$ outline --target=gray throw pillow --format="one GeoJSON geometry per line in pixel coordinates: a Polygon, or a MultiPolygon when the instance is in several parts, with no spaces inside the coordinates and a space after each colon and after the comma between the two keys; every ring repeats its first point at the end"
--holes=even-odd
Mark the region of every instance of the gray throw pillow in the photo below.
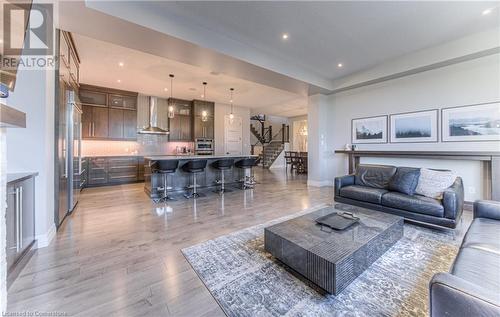
{"type": "Polygon", "coordinates": [[[415,191],[416,193],[424,196],[433,198],[438,199],[442,199],[443,194],[444,190],[451,186],[455,181],[457,177],[455,173],[451,171],[439,171],[423,168],[420,171],[420,175],[417,187],[415,191]]]}
{"type": "Polygon", "coordinates": [[[389,183],[388,189],[391,191],[395,191],[409,195],[414,195],[418,182],[420,174],[420,169],[418,168],[402,167],[398,167],[395,175],[391,179],[389,183]]]}

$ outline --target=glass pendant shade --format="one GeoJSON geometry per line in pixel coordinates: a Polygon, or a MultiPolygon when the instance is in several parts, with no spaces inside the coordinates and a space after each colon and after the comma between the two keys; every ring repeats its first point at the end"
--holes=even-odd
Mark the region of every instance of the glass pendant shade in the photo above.
{"type": "Polygon", "coordinates": [[[169,76],[171,80],[170,91],[170,96],[168,110],[168,117],[169,119],[173,119],[175,117],[175,113],[173,103],[173,99],[172,101],[173,95],[173,82],[174,74],[170,74],[169,76]]]}

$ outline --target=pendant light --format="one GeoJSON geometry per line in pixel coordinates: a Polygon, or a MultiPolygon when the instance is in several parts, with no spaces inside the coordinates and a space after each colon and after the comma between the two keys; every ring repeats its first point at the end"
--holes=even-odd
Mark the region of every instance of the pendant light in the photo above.
{"type": "MultiPolygon", "coordinates": [[[[203,122],[207,122],[208,120],[208,112],[205,110],[202,111],[201,119],[203,122]]],[[[206,90],[207,82],[203,82],[203,92],[204,102],[206,106],[206,90]]]]}
{"type": "Polygon", "coordinates": [[[229,115],[230,124],[231,122],[232,124],[234,120],[233,105],[233,96],[234,88],[230,88],[230,99],[231,107],[231,111],[229,115]]]}
{"type": "Polygon", "coordinates": [[[169,119],[173,119],[175,116],[173,102],[173,98],[172,100],[173,94],[173,82],[174,74],[170,74],[169,76],[171,81],[170,90],[170,96],[168,110],[168,117],[169,119]]]}

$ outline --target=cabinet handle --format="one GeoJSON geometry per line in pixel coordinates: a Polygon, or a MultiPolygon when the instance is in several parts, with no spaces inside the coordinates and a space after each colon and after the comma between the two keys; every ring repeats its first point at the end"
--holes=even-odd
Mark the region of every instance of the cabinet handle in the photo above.
{"type": "Polygon", "coordinates": [[[16,252],[18,252],[20,251],[19,238],[19,227],[20,222],[19,215],[19,188],[16,188],[15,191],[15,207],[16,225],[16,252]]]}
{"type": "Polygon", "coordinates": [[[19,233],[20,239],[19,238],[20,250],[23,246],[23,187],[19,187],[20,198],[19,199],[19,203],[20,209],[19,207],[20,222],[19,229],[20,235],[19,233]]]}

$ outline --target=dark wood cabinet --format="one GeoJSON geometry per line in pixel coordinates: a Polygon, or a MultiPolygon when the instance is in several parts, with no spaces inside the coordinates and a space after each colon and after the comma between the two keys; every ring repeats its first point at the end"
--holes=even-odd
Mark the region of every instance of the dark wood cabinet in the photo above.
{"type": "Polygon", "coordinates": [[[124,95],[110,94],[108,96],[108,103],[109,107],[118,108],[120,108],[132,110],[136,110],[137,108],[137,97],[124,95]]]}
{"type": "Polygon", "coordinates": [[[137,111],[123,110],[123,135],[124,139],[136,139],[137,137],[137,111]]]}
{"type": "Polygon", "coordinates": [[[193,141],[192,116],[192,105],[191,101],[184,100],[171,98],[168,100],[169,106],[174,107],[174,118],[169,119],[169,141],[193,141]]]}
{"type": "Polygon", "coordinates": [[[194,119],[194,137],[195,139],[200,138],[213,139],[214,137],[214,118],[212,117],[208,117],[206,121],[203,121],[203,118],[200,116],[195,116],[194,119]]]}
{"type": "Polygon", "coordinates": [[[92,157],[88,158],[88,185],[92,187],[117,184],[131,183],[144,180],[144,157],[128,156],[118,156],[116,157],[92,157]]]}
{"type": "Polygon", "coordinates": [[[82,123],[82,138],[97,139],[102,139],[108,137],[108,109],[106,108],[84,105],[83,104],[82,123]]]}
{"type": "Polygon", "coordinates": [[[124,121],[123,110],[110,108],[109,111],[109,132],[108,137],[112,139],[122,139],[124,135],[124,121]]]}
{"type": "Polygon", "coordinates": [[[79,93],[80,99],[83,105],[82,124],[82,138],[87,139],[131,140],[137,139],[137,93],[113,89],[82,84],[79,93]]]}
{"type": "Polygon", "coordinates": [[[194,124],[194,139],[201,138],[214,139],[214,120],[215,104],[212,102],[208,102],[197,100],[193,100],[194,124]],[[206,121],[203,120],[206,114],[206,121]]]}
{"type": "Polygon", "coordinates": [[[205,101],[197,100],[193,100],[193,108],[194,116],[202,116],[205,111],[207,115],[209,117],[214,117],[214,114],[215,106],[214,102],[205,101]]]}
{"type": "Polygon", "coordinates": [[[92,137],[95,138],[107,138],[108,136],[108,117],[109,119],[108,113],[108,109],[104,108],[96,107],[92,107],[92,137]]]}

